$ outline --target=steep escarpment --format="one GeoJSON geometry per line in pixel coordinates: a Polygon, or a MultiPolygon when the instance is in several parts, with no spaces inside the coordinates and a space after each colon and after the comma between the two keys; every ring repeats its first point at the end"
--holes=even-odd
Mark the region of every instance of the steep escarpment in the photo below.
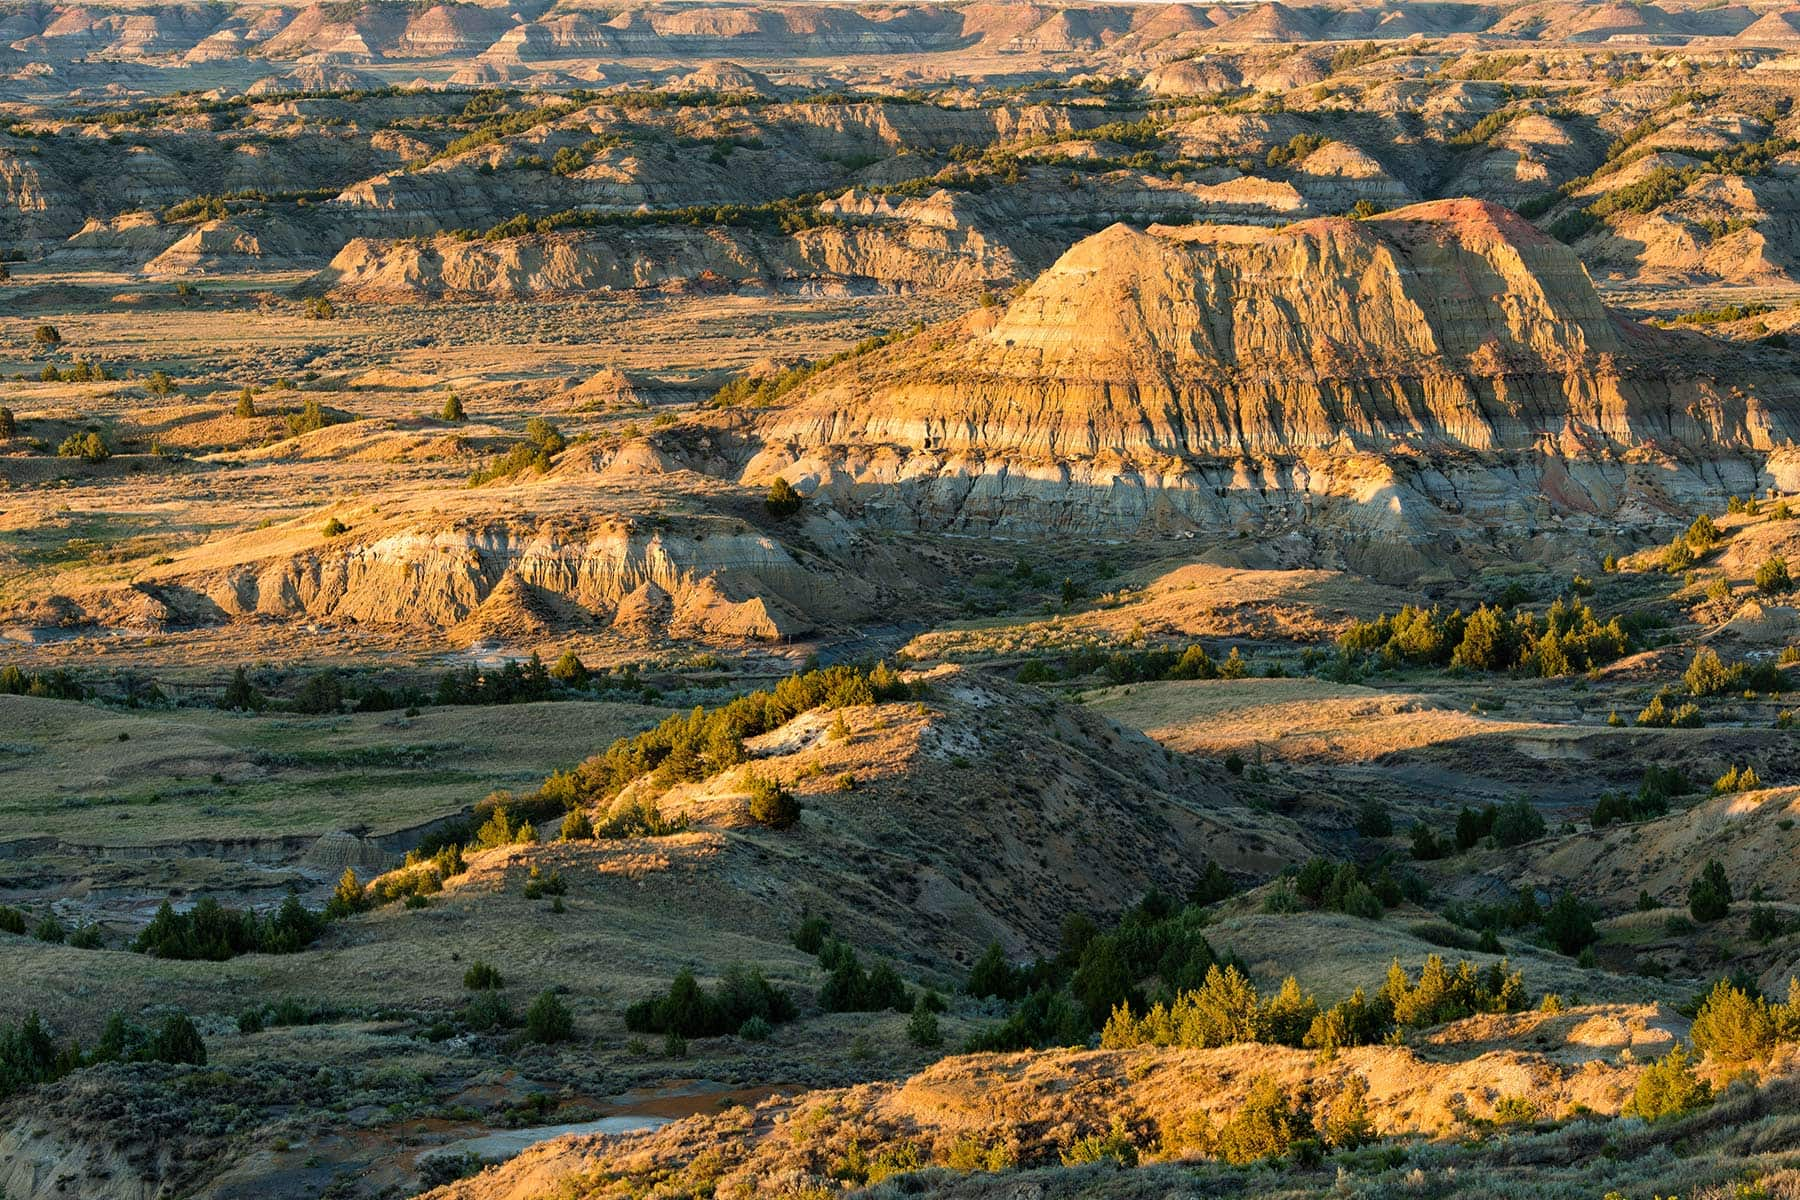
{"type": "Polygon", "coordinates": [[[893,290],[969,288],[1018,277],[1019,265],[1007,247],[990,243],[978,230],[907,224],[880,228],[837,226],[811,229],[792,234],[741,228],[676,225],[480,241],[438,240],[386,242],[357,239],[345,247],[312,283],[316,287],[374,298],[418,296],[512,297],[695,284],[800,287],[876,287],[893,290]]]}
{"type": "Polygon", "coordinates": [[[453,644],[493,641],[531,647],[570,630],[612,635],[634,644],[671,637],[721,641],[778,641],[863,611],[880,585],[870,578],[854,580],[799,557],[782,542],[732,521],[643,524],[619,514],[528,518],[473,514],[458,518],[411,512],[383,520],[348,512],[350,533],[321,539],[313,521],[223,540],[178,556],[124,588],[71,588],[10,613],[16,622],[69,628],[168,629],[227,622],[302,618],[406,629],[453,644]]]}
{"type": "Polygon", "coordinates": [[[1644,329],[1608,311],[1573,253],[1505,209],[1470,200],[1420,204],[1373,220],[1320,219],[1272,231],[1256,227],[1111,228],[1076,245],[1014,302],[821,376],[788,407],[760,421],[749,479],[781,472],[850,501],[899,484],[933,520],[1078,525],[1128,520],[1232,525],[1255,513],[1311,518],[1307,505],[1328,498],[1413,541],[1437,537],[1447,517],[1476,511],[1513,521],[1656,507],[1701,481],[1751,483],[1763,455],[1793,435],[1795,398],[1772,362],[1695,338],[1644,329]]]}

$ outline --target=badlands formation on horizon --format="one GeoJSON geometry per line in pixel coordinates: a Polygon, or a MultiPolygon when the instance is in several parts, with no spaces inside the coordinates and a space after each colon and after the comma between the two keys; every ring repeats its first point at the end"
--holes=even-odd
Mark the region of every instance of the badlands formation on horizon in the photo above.
{"type": "Polygon", "coordinates": [[[0,9],[0,975],[0,1188],[6,1200],[736,1197],[1800,1198],[1800,607],[1800,8],[1776,3],[334,3],[30,3],[0,9]]]}

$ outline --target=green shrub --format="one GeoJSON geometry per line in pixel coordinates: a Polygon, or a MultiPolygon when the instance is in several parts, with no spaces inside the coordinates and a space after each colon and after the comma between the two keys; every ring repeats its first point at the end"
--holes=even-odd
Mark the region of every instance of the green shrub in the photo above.
{"type": "Polygon", "coordinates": [[[1290,1106],[1288,1090],[1272,1076],[1264,1075],[1253,1081],[1243,1104],[1220,1129],[1212,1149],[1215,1155],[1234,1165],[1243,1165],[1279,1157],[1287,1153],[1298,1131],[1306,1127],[1303,1116],[1290,1106]]]}
{"type": "Polygon", "coordinates": [[[1135,1167],[1139,1160],[1139,1152],[1128,1130],[1121,1119],[1115,1118],[1108,1132],[1091,1134],[1076,1139],[1061,1151],[1061,1161],[1066,1167],[1112,1160],[1122,1167],[1135,1167]]]}
{"type": "Polygon", "coordinates": [[[367,890],[356,875],[354,868],[346,867],[337,884],[333,895],[323,911],[327,920],[342,919],[363,911],[370,905],[367,890]]]}
{"type": "Polygon", "coordinates": [[[1545,820],[1526,799],[1518,798],[1499,805],[1493,824],[1493,836],[1497,844],[1504,848],[1513,848],[1543,836],[1546,830],[1545,820]]]}
{"type": "Polygon", "coordinates": [[[976,997],[996,997],[1009,1000],[1020,998],[1027,990],[1025,981],[1005,956],[1000,944],[996,941],[990,943],[972,967],[964,990],[976,997]]]}
{"type": "Polygon", "coordinates": [[[0,406],[0,440],[9,440],[17,435],[17,424],[14,412],[8,407],[0,406]]]}
{"type": "Polygon", "coordinates": [[[1748,926],[1749,935],[1759,943],[1766,943],[1785,935],[1790,929],[1790,922],[1777,911],[1762,905],[1758,905],[1751,910],[1748,926]]]}
{"type": "Polygon", "coordinates": [[[1664,1057],[1646,1069],[1640,1076],[1633,1095],[1624,1108],[1625,1115],[1636,1116],[1652,1122],[1679,1116],[1705,1106],[1712,1099],[1710,1087],[1694,1075],[1691,1055],[1678,1042],[1664,1057]]]}
{"type": "Polygon", "coordinates": [[[753,773],[748,779],[749,796],[748,811],[750,818],[758,824],[772,829],[783,830],[793,827],[800,820],[801,806],[797,798],[775,779],[753,773]]]}
{"type": "Polygon", "coordinates": [[[1320,1113],[1316,1122],[1317,1130],[1325,1144],[1333,1149],[1355,1149],[1376,1139],[1375,1129],[1367,1107],[1368,1083],[1362,1075],[1353,1073],[1320,1113]]]}
{"type": "Polygon", "coordinates": [[[832,962],[831,974],[819,991],[819,1003],[827,1012],[850,1012],[907,1011],[912,1003],[905,985],[891,965],[884,961],[865,972],[855,952],[844,943],[836,943],[821,954],[821,962],[832,962]]]}
{"type": "Polygon", "coordinates": [[[1722,865],[1716,860],[1709,859],[1700,875],[1691,882],[1688,895],[1690,913],[1696,921],[1705,922],[1716,921],[1728,915],[1733,897],[1729,881],[1722,865]]]}
{"type": "Polygon", "coordinates": [[[500,989],[504,987],[504,980],[500,970],[484,961],[477,959],[472,962],[465,972],[463,982],[465,989],[475,991],[500,989]]]}
{"type": "Polygon", "coordinates": [[[479,1032],[488,1032],[509,1027],[514,1023],[513,1013],[503,994],[495,990],[483,990],[466,1002],[462,1012],[462,1023],[470,1029],[479,1032]]]}
{"type": "Polygon", "coordinates": [[[915,1004],[907,1025],[907,1038],[913,1045],[923,1048],[935,1048],[941,1046],[943,1039],[936,1014],[926,1007],[921,996],[920,1001],[915,1004]]]}
{"type": "Polygon", "coordinates": [[[480,851],[518,844],[530,844],[536,842],[536,831],[531,821],[522,815],[517,824],[512,823],[510,812],[506,803],[500,802],[493,807],[487,821],[477,829],[469,848],[480,851]]]}
{"type": "Polygon", "coordinates": [[[207,1056],[203,1040],[187,1015],[183,1013],[170,1014],[155,1030],[148,1030],[117,1012],[108,1018],[93,1052],[88,1057],[88,1062],[115,1062],[126,1063],[157,1062],[205,1065],[207,1056]]]}
{"type": "Polygon", "coordinates": [[[1717,796],[1762,789],[1762,782],[1753,767],[1748,765],[1741,768],[1733,765],[1715,781],[1712,787],[1712,794],[1717,796]]]}
{"type": "Polygon", "coordinates": [[[816,955],[821,951],[831,931],[830,922],[822,917],[809,914],[804,917],[796,928],[792,939],[793,945],[804,953],[816,955]]]}
{"type": "Polygon", "coordinates": [[[573,1035],[573,1018],[570,1011],[553,990],[545,990],[538,995],[529,1007],[526,1014],[525,1031],[529,1040],[540,1043],[549,1044],[567,1040],[573,1035]]]}
{"type": "Polygon", "coordinates": [[[1717,695],[1727,690],[1731,683],[1731,678],[1716,652],[1707,646],[1696,651],[1683,677],[1691,695],[1698,697],[1717,695]]]}
{"type": "Polygon", "coordinates": [[[1393,835],[1394,828],[1390,812],[1387,805],[1378,798],[1370,797],[1363,800],[1359,808],[1355,828],[1359,835],[1368,838],[1385,838],[1393,835]]]}
{"type": "Polygon", "coordinates": [[[1781,594],[1793,590],[1787,562],[1782,555],[1773,554],[1757,567],[1754,576],[1754,581],[1758,590],[1766,594],[1781,594]]]}
{"type": "Polygon", "coordinates": [[[148,1053],[152,1061],[204,1065],[208,1059],[204,1043],[197,1030],[185,1013],[168,1016],[151,1040],[148,1053]]]}
{"type": "Polygon", "coordinates": [[[58,446],[57,456],[67,458],[78,458],[87,463],[98,463],[106,461],[112,454],[98,432],[73,433],[58,446]]]}
{"type": "Polygon", "coordinates": [[[1536,1105],[1526,1097],[1515,1095],[1502,1096],[1495,1104],[1493,1118],[1496,1123],[1503,1125],[1528,1124],[1537,1120],[1540,1114],[1536,1105]]]}
{"type": "Polygon", "coordinates": [[[525,427],[525,437],[544,454],[553,457],[561,452],[567,445],[566,439],[558,427],[551,422],[541,417],[533,417],[528,420],[525,427]]]}
{"type": "Polygon", "coordinates": [[[546,896],[559,897],[567,893],[567,885],[559,870],[554,868],[549,876],[544,876],[535,864],[530,869],[523,890],[524,898],[534,900],[546,896]]]}
{"type": "Polygon", "coordinates": [[[766,510],[773,516],[780,519],[786,519],[798,513],[803,503],[802,497],[785,478],[778,476],[772,481],[764,501],[766,510]]]}
{"type": "Polygon", "coordinates": [[[290,437],[297,437],[323,429],[334,422],[315,399],[308,398],[299,411],[286,414],[284,421],[290,437]]]}
{"type": "Polygon", "coordinates": [[[220,707],[229,711],[261,711],[266,705],[265,697],[250,683],[244,667],[238,666],[234,672],[220,703],[220,707]]]}
{"type": "Polygon", "coordinates": [[[1546,940],[1561,953],[1571,956],[1579,954],[1597,940],[1593,909],[1571,893],[1563,892],[1544,914],[1542,923],[1546,940]]]}
{"type": "Polygon", "coordinates": [[[327,669],[310,675],[303,684],[292,703],[295,712],[312,715],[325,715],[337,713],[343,707],[344,693],[341,681],[334,670],[327,669]]]}
{"type": "Polygon", "coordinates": [[[1721,980],[1704,1001],[1693,1022],[1691,1035],[1694,1046],[1709,1057],[1731,1063],[1763,1059],[1775,1047],[1778,1032],[1775,1014],[1764,997],[1751,995],[1726,980],[1721,980]]]}
{"type": "Polygon", "coordinates": [[[1091,1030],[1086,1013],[1061,989],[1044,986],[1028,992],[1004,1022],[977,1032],[968,1039],[963,1048],[966,1053],[1001,1052],[1085,1044],[1091,1030]]]}
{"type": "Polygon", "coordinates": [[[566,650],[548,670],[549,676],[558,682],[573,688],[585,688],[590,681],[591,673],[577,654],[571,650],[566,650]]]}

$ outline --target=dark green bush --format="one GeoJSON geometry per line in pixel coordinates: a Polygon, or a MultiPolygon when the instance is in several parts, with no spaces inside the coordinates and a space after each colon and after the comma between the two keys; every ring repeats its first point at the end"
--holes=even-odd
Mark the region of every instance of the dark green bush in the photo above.
{"type": "Polygon", "coordinates": [[[525,1020],[525,1032],[528,1039],[537,1043],[549,1044],[567,1040],[573,1035],[573,1018],[570,1011],[553,990],[545,990],[539,994],[528,1008],[525,1020]]]}
{"type": "Polygon", "coordinates": [[[476,991],[499,989],[504,987],[504,981],[500,971],[491,965],[481,960],[475,960],[465,972],[463,982],[465,989],[476,991]]]}
{"type": "Polygon", "coordinates": [[[1695,921],[1710,922],[1721,919],[1729,914],[1733,896],[1731,887],[1721,862],[1709,859],[1700,875],[1691,882],[1688,893],[1689,909],[1695,921]]]}
{"type": "Polygon", "coordinates": [[[774,1025],[794,1019],[799,1013],[790,995],[770,985],[759,970],[735,964],[727,969],[716,988],[710,993],[699,985],[692,971],[685,968],[677,974],[665,995],[640,1001],[627,1008],[624,1020],[629,1031],[645,1033],[671,1033],[686,1037],[722,1036],[736,1031],[752,1018],[760,1018],[774,1025]]]}

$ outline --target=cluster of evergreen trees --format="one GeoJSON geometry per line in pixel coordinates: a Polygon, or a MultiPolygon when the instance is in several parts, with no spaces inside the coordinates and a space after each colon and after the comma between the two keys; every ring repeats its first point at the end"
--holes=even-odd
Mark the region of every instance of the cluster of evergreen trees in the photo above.
{"type": "Polygon", "coordinates": [[[1140,983],[1153,976],[1160,981],[1163,998],[1202,984],[1208,971],[1222,961],[1202,931],[1210,918],[1199,904],[1182,905],[1161,891],[1153,891],[1123,915],[1113,930],[1104,933],[1088,918],[1075,914],[1065,921],[1058,955],[1020,967],[1007,961],[999,944],[991,944],[971,969],[965,988],[971,995],[1017,1002],[1004,1022],[978,1032],[968,1045],[969,1050],[1014,1050],[1083,1043],[1122,1002],[1138,1010],[1147,1004],[1140,983]]]}
{"type": "Polygon", "coordinates": [[[1455,853],[1467,852],[1488,839],[1501,848],[1512,848],[1544,836],[1546,823],[1527,798],[1520,797],[1497,805],[1485,805],[1478,809],[1465,806],[1459,810],[1453,841],[1446,841],[1424,823],[1415,824],[1411,831],[1414,858],[1421,861],[1440,859],[1455,853]]]}
{"type": "Polygon", "coordinates": [[[1694,788],[1679,768],[1668,768],[1652,765],[1646,769],[1643,779],[1636,793],[1604,792],[1597,802],[1590,819],[1596,829],[1612,824],[1647,820],[1667,814],[1671,799],[1689,794],[1694,788]]]}
{"type": "Polygon", "coordinates": [[[497,669],[485,671],[473,663],[462,669],[446,672],[439,680],[434,701],[440,705],[499,705],[550,700],[558,690],[550,672],[535,652],[524,662],[508,661],[497,669]]]}
{"type": "Polygon", "coordinates": [[[1563,892],[1546,908],[1538,902],[1535,891],[1522,886],[1511,900],[1490,904],[1456,905],[1446,910],[1446,916],[1457,924],[1480,933],[1479,950],[1490,953],[1499,953],[1498,935],[1503,932],[1539,931],[1546,943],[1564,955],[1577,956],[1598,939],[1595,927],[1596,910],[1571,892],[1563,892]]]}
{"type": "Polygon", "coordinates": [[[110,1017],[94,1050],[84,1053],[78,1043],[59,1041],[44,1025],[36,1011],[16,1025],[0,1025],[0,1100],[84,1067],[111,1062],[158,1062],[203,1065],[207,1062],[205,1044],[186,1014],[170,1014],[153,1031],[116,1013],[110,1017]]]}
{"type": "Polygon", "coordinates": [[[572,772],[554,774],[539,791],[572,806],[610,799],[633,780],[653,773],[660,783],[700,780],[745,760],[743,741],[775,728],[810,709],[843,707],[911,697],[913,691],[884,663],[868,670],[842,665],[785,677],[771,690],[757,690],[711,710],[697,707],[689,714],[672,716],[650,731],[616,741],[602,753],[588,758],[572,772]]]}
{"type": "MultiPolygon", "coordinates": [[[[1215,659],[1200,643],[1192,643],[1182,648],[1164,647],[1133,651],[1105,651],[1097,647],[1084,647],[1067,654],[1060,673],[1043,660],[1033,659],[1021,669],[1018,680],[1025,683],[1039,683],[1061,678],[1078,678],[1097,673],[1115,684],[1168,680],[1239,679],[1251,675],[1251,665],[1234,645],[1223,660],[1215,659]]],[[[1270,674],[1280,674],[1280,667],[1272,667],[1270,674]]]]}
{"type": "Polygon", "coordinates": [[[1633,644],[1632,636],[1617,616],[1602,624],[1583,600],[1558,598],[1548,608],[1541,619],[1530,611],[1483,604],[1470,614],[1457,609],[1406,607],[1371,621],[1356,621],[1339,639],[1339,647],[1348,653],[1372,655],[1388,666],[1441,666],[1488,672],[1509,671],[1548,677],[1584,671],[1621,657],[1633,644]]]}
{"type": "Polygon", "coordinates": [[[89,695],[88,689],[66,670],[54,669],[43,672],[27,672],[13,664],[0,669],[0,694],[13,695],[26,695],[41,698],[68,700],[83,700],[89,695]]]}
{"type": "Polygon", "coordinates": [[[1272,1043],[1326,1051],[1381,1042],[1396,1029],[1429,1027],[1481,1012],[1508,1012],[1523,1009],[1527,999],[1521,973],[1510,971],[1503,959],[1483,969],[1464,959],[1453,970],[1435,953],[1426,959],[1415,982],[1396,960],[1381,988],[1371,997],[1360,987],[1341,1002],[1323,1010],[1290,976],[1275,994],[1265,999],[1236,965],[1212,966],[1199,988],[1180,991],[1170,1003],[1159,1002],[1140,1014],[1123,1002],[1112,1011],[1102,1033],[1102,1046],[1114,1048],[1148,1045],[1208,1048],[1247,1042],[1272,1043]]]}
{"type": "Polygon", "coordinates": [[[710,991],[702,987],[691,970],[684,968],[676,975],[665,995],[640,1001],[627,1008],[624,1015],[627,1028],[635,1032],[674,1034],[683,1037],[711,1037],[741,1032],[748,1023],[757,1019],[771,1026],[793,1020],[798,1014],[797,1005],[787,992],[770,985],[759,970],[735,964],[727,969],[716,987],[710,991]]]}
{"type": "Polygon", "coordinates": [[[326,921],[323,914],[307,909],[292,892],[275,912],[261,919],[251,912],[225,907],[212,897],[203,897],[187,912],[176,912],[166,900],[132,945],[139,952],[167,959],[220,961],[252,952],[279,954],[299,952],[312,944],[323,931],[326,921]]]}
{"type": "Polygon", "coordinates": [[[1271,897],[1270,907],[1280,912],[1302,905],[1309,909],[1340,912],[1373,920],[1381,919],[1386,908],[1397,906],[1404,900],[1424,900],[1425,892],[1423,882],[1411,872],[1401,872],[1397,877],[1389,861],[1381,861],[1367,867],[1315,857],[1290,874],[1285,882],[1286,890],[1277,890],[1271,897]]]}
{"type": "MultiPolygon", "coordinates": [[[[273,708],[318,715],[340,712],[348,705],[358,712],[382,712],[430,705],[500,705],[553,700],[570,690],[587,690],[602,676],[589,670],[573,652],[568,652],[548,668],[537,654],[485,669],[475,664],[443,673],[431,693],[410,685],[391,688],[375,683],[362,686],[346,682],[335,670],[327,669],[307,675],[290,701],[273,701],[253,683],[244,667],[236,668],[217,704],[225,710],[259,712],[273,708]]],[[[608,686],[635,696],[654,691],[639,683],[634,670],[628,667],[616,680],[607,679],[608,686]]]]}

